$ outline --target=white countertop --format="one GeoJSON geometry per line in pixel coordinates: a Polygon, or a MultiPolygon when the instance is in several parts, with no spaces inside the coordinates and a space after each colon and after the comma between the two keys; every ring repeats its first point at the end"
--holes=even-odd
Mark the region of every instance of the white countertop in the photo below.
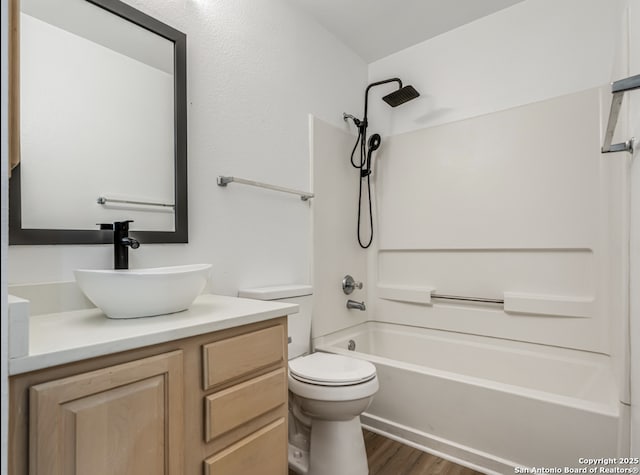
{"type": "Polygon", "coordinates": [[[27,355],[9,359],[9,373],[13,375],[81,360],[230,328],[297,313],[299,305],[270,301],[263,301],[208,294],[203,294],[197,298],[188,310],[173,314],[135,319],[117,320],[107,318],[100,309],[94,308],[29,316],[29,348],[27,355]]]}

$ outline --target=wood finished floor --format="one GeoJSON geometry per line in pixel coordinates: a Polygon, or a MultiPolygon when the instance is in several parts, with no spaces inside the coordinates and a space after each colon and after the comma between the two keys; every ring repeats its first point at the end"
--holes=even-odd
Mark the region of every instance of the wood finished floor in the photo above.
{"type": "MultiPolygon", "coordinates": [[[[482,475],[481,473],[405,445],[382,436],[365,430],[364,437],[369,467],[369,475],[482,475]]],[[[288,475],[296,475],[291,470],[288,475]]]]}

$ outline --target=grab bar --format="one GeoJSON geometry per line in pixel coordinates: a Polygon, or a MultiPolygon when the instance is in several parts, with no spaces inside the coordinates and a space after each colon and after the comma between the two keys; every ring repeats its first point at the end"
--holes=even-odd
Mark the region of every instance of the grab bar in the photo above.
{"type": "Polygon", "coordinates": [[[125,200],[108,198],[100,195],[97,199],[98,204],[104,205],[110,202],[115,203],[129,204],[136,205],[152,206],[163,207],[175,208],[174,204],[161,203],[155,202],[143,201],[125,200]]]}
{"type": "Polygon", "coordinates": [[[611,145],[617,122],[623,98],[625,92],[640,88],[640,75],[636,75],[616,81],[612,83],[612,91],[613,96],[610,109],[609,118],[605,134],[604,143],[601,149],[601,153],[607,153],[625,151],[633,153],[634,147],[634,137],[624,142],[611,145]]]}
{"type": "Polygon", "coordinates": [[[227,186],[228,183],[238,183],[262,188],[292,194],[299,195],[302,201],[306,201],[314,197],[315,194],[306,192],[260,182],[231,176],[217,176],[217,182],[218,186],[227,186]]]}
{"type": "Polygon", "coordinates": [[[496,299],[476,297],[470,297],[450,295],[440,294],[432,292],[431,295],[431,299],[443,299],[448,300],[467,301],[485,303],[490,303],[504,305],[504,299],[496,299]]]}

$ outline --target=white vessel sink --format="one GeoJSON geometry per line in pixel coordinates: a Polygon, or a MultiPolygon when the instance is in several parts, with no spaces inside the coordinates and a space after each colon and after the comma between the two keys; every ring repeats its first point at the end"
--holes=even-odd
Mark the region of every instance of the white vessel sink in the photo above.
{"type": "Polygon", "coordinates": [[[117,270],[74,270],[75,276],[78,285],[88,298],[110,318],[118,319],[154,316],[178,312],[187,309],[204,288],[211,270],[211,264],[190,265],[139,269],[117,270]]]}

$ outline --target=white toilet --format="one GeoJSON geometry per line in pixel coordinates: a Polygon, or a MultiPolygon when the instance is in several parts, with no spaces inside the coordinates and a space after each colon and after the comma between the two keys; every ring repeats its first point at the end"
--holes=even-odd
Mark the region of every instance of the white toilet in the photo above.
{"type": "Polygon", "coordinates": [[[262,300],[275,300],[298,304],[301,311],[288,317],[289,351],[289,465],[292,470],[302,475],[368,475],[368,467],[359,416],[369,405],[379,386],[375,366],[369,362],[344,356],[320,352],[310,353],[312,297],[312,287],[307,285],[291,285],[240,290],[237,296],[262,300]]]}

